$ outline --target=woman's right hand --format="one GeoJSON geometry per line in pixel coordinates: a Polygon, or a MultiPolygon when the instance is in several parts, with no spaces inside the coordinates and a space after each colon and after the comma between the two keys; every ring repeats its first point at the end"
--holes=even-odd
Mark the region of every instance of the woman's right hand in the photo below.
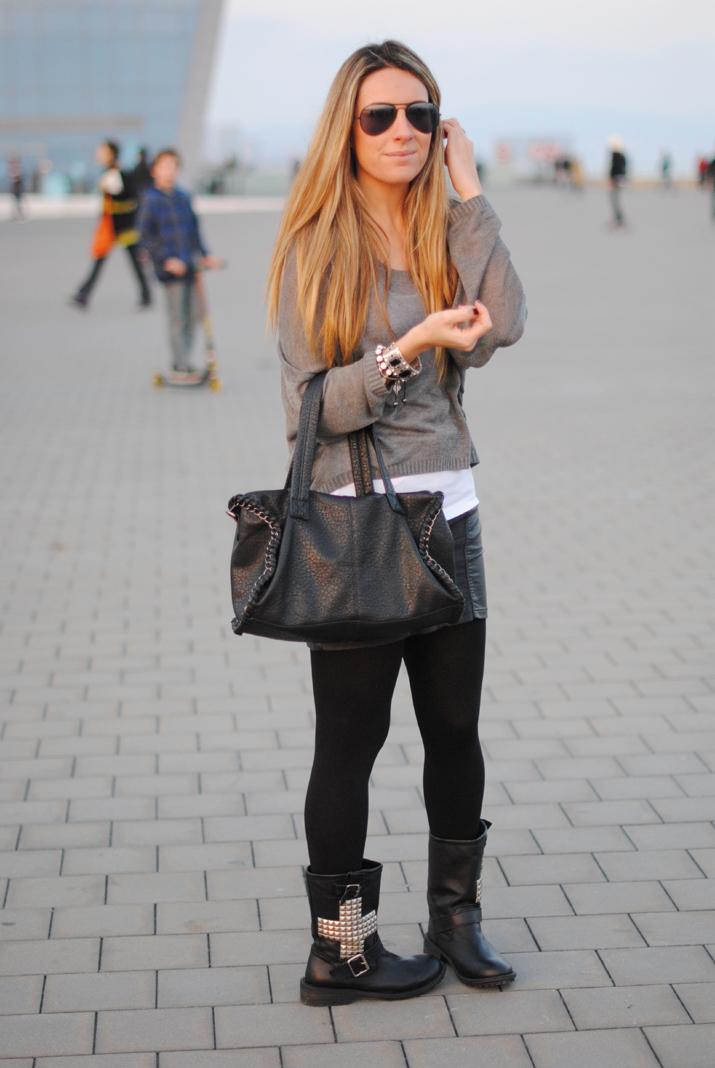
{"type": "Polygon", "coordinates": [[[434,347],[442,347],[465,351],[473,349],[479,339],[491,330],[493,325],[487,307],[480,301],[476,299],[473,305],[462,305],[432,313],[398,339],[397,344],[406,361],[413,362],[422,353],[434,347]]]}

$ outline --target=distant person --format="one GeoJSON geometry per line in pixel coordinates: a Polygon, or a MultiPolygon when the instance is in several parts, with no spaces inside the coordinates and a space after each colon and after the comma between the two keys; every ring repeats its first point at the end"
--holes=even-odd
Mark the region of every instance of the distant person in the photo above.
{"type": "Polygon", "coordinates": [[[707,181],[709,162],[706,156],[702,156],[698,159],[697,172],[697,180],[700,188],[705,188],[707,184],[707,181]]]}
{"type": "Polygon", "coordinates": [[[115,243],[125,247],[138,282],[140,293],[139,308],[151,305],[151,294],[139,257],[139,235],[136,225],[137,199],[131,173],[119,168],[119,146],[113,141],[105,140],[97,147],[96,160],[103,168],[98,184],[102,195],[102,212],[95,231],[92,247],[93,262],[89,275],[69,300],[72,304],[85,309],[104,263],[115,243]]]}
{"type": "Polygon", "coordinates": [[[195,270],[219,267],[223,261],[209,255],[189,194],[177,185],[180,157],[174,148],[165,148],[157,154],[151,166],[152,185],[145,191],[139,214],[139,225],[142,248],[149,254],[158,279],[165,289],[173,373],[180,375],[193,375],[197,372],[191,365],[191,354],[198,317],[198,296],[195,283],[195,270]]]}
{"type": "Polygon", "coordinates": [[[11,157],[8,163],[8,171],[10,183],[10,192],[13,199],[14,213],[12,218],[16,221],[24,221],[26,217],[24,212],[22,203],[24,194],[24,178],[21,160],[17,157],[11,157]]]}
{"type": "Polygon", "coordinates": [[[706,173],[706,184],[709,185],[711,197],[711,217],[715,222],[715,156],[714,155],[707,164],[706,173]]]}
{"type": "Polygon", "coordinates": [[[147,188],[151,186],[152,182],[151,172],[148,160],[148,150],[143,147],[139,151],[138,156],[138,160],[132,172],[132,178],[135,190],[140,201],[142,195],[147,188]]]}
{"type": "Polygon", "coordinates": [[[580,160],[576,157],[572,157],[571,161],[570,174],[571,186],[572,190],[579,192],[583,192],[585,185],[585,177],[583,168],[580,160]]]}
{"type": "Polygon", "coordinates": [[[610,199],[613,215],[610,223],[613,227],[620,228],[626,226],[621,200],[622,187],[626,179],[627,173],[627,160],[623,150],[623,144],[620,137],[614,135],[609,138],[608,144],[611,152],[608,177],[609,179],[610,199]]]}
{"type": "Polygon", "coordinates": [[[660,154],[659,167],[662,184],[664,189],[670,191],[672,188],[672,157],[670,153],[667,149],[663,149],[660,154]]]}

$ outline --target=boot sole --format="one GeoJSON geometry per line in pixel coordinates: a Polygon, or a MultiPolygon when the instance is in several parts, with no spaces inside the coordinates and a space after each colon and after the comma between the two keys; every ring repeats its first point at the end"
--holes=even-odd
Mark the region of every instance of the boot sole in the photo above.
{"type": "Polygon", "coordinates": [[[512,970],[502,975],[480,979],[464,976],[460,974],[450,957],[426,936],[424,936],[424,951],[429,954],[437,957],[442,961],[451,965],[458,979],[464,984],[469,986],[480,987],[502,986],[511,982],[516,978],[516,973],[512,970]]]}
{"type": "Polygon", "coordinates": [[[324,1006],[348,1004],[362,999],[395,1000],[418,996],[434,988],[444,977],[446,969],[442,968],[435,978],[420,986],[404,991],[373,991],[365,989],[342,987],[334,987],[311,984],[304,979],[300,979],[300,999],[303,1004],[314,1006],[324,1006]]]}

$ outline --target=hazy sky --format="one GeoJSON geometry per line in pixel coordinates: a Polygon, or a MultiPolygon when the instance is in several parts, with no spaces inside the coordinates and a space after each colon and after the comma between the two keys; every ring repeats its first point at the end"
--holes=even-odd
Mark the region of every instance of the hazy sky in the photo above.
{"type": "Polygon", "coordinates": [[[713,86],[715,63],[715,4],[710,0],[538,0],[493,0],[489,5],[467,0],[429,4],[421,0],[370,0],[346,5],[337,0],[228,0],[209,108],[210,126],[239,128],[243,146],[257,158],[278,158],[303,152],[336,69],[352,49],[369,42],[395,36],[420,53],[431,68],[442,88],[443,114],[458,116],[481,154],[490,157],[493,140],[505,136],[567,136],[590,172],[602,170],[608,134],[620,133],[637,172],[646,173],[654,169],[661,146],[670,147],[678,171],[690,172],[695,154],[715,151],[715,112],[713,86]]]}

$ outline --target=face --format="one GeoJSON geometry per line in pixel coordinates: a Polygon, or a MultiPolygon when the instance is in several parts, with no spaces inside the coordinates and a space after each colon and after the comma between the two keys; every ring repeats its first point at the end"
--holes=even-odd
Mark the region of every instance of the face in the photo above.
{"type": "Polygon", "coordinates": [[[159,158],[152,168],[152,176],[157,186],[161,187],[170,187],[174,185],[178,175],[178,163],[174,156],[166,155],[159,158]]]}
{"type": "Polygon", "coordinates": [[[417,101],[428,101],[428,93],[424,84],[413,74],[397,68],[385,68],[371,73],[362,80],[355,108],[355,120],[352,129],[352,139],[358,170],[385,184],[405,184],[413,180],[423,168],[428,155],[432,138],[440,133],[422,133],[409,123],[404,109],[398,110],[394,123],[384,133],[372,136],[365,133],[357,119],[363,108],[377,103],[407,104],[417,101]]]}
{"type": "Polygon", "coordinates": [[[114,155],[111,149],[104,143],[98,145],[96,151],[96,159],[99,164],[105,168],[113,165],[115,161],[114,155]]]}

